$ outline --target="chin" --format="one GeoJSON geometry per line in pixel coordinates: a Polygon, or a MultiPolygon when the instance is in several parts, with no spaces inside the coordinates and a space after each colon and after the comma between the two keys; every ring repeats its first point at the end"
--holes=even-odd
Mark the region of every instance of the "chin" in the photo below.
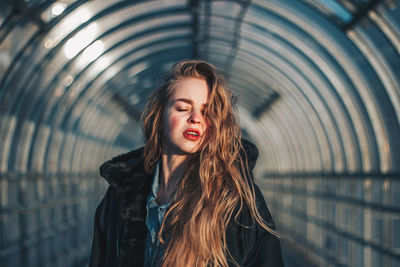
{"type": "Polygon", "coordinates": [[[182,146],[181,144],[180,149],[184,152],[188,154],[193,154],[199,151],[200,151],[201,145],[201,141],[197,141],[199,142],[185,142],[182,146]]]}
{"type": "Polygon", "coordinates": [[[181,148],[182,151],[187,154],[193,154],[199,151],[199,149],[197,145],[193,146],[186,146],[181,148]]]}
{"type": "Polygon", "coordinates": [[[164,152],[178,155],[188,155],[196,153],[199,149],[198,144],[177,144],[171,143],[171,144],[167,146],[163,146],[163,148],[164,152]]]}

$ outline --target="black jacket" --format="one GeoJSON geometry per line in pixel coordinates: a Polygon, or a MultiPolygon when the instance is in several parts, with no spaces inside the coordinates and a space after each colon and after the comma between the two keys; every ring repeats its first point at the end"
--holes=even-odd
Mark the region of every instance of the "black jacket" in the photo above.
{"type": "MultiPolygon", "coordinates": [[[[105,196],[97,208],[95,216],[94,233],[90,263],[89,267],[130,267],[143,266],[144,258],[146,231],[145,221],[146,217],[146,201],[151,189],[153,175],[145,173],[143,161],[143,148],[116,157],[104,163],[100,168],[100,172],[110,185],[105,196]]],[[[265,230],[257,224],[253,223],[249,210],[244,207],[239,216],[237,222],[232,218],[228,225],[226,234],[228,251],[240,266],[269,267],[278,267],[283,266],[279,239],[265,230]],[[247,228],[242,225],[253,225],[247,228]]],[[[275,230],[275,226],[259,188],[254,183],[257,207],[264,220],[275,230]]],[[[243,142],[248,157],[249,167],[253,168],[258,156],[257,148],[249,142],[243,142]]],[[[236,266],[231,262],[227,256],[230,266],[236,266]]]]}

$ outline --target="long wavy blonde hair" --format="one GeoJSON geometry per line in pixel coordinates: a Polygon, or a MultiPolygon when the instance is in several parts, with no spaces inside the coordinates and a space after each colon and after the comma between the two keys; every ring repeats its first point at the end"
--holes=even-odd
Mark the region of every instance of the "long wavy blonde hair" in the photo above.
{"type": "Polygon", "coordinates": [[[208,123],[207,134],[201,145],[200,150],[190,156],[188,167],[176,191],[175,198],[165,216],[159,235],[160,241],[166,245],[166,250],[162,259],[162,266],[228,266],[228,257],[231,257],[227,248],[226,237],[225,233],[229,222],[232,217],[236,219],[244,204],[248,207],[255,222],[259,224],[269,232],[276,234],[274,230],[268,227],[261,217],[256,207],[254,188],[251,181],[246,159],[242,158],[240,151],[244,151],[241,141],[241,135],[232,101],[233,95],[228,89],[223,77],[214,66],[206,62],[198,60],[188,60],[176,64],[169,75],[165,78],[164,82],[149,98],[142,116],[146,144],[144,150],[145,167],[147,172],[152,172],[156,163],[161,155],[162,135],[160,131],[162,122],[162,114],[177,81],[187,78],[204,79],[207,83],[209,91],[207,105],[204,115],[208,123]]]}

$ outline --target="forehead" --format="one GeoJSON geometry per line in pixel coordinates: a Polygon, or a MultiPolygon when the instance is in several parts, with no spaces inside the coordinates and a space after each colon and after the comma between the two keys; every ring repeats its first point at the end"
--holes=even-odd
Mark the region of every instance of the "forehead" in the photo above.
{"type": "Polygon", "coordinates": [[[202,79],[190,78],[185,78],[177,81],[172,90],[171,95],[171,100],[176,100],[182,98],[190,100],[197,102],[206,103],[208,98],[208,87],[206,81],[202,79]]]}

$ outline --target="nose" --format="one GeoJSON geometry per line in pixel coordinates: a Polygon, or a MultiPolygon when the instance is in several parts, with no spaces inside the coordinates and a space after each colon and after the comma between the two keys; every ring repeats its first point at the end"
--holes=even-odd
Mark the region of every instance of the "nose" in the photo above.
{"type": "Polygon", "coordinates": [[[199,111],[194,110],[191,114],[188,120],[191,123],[200,123],[202,120],[202,113],[199,111]]]}

